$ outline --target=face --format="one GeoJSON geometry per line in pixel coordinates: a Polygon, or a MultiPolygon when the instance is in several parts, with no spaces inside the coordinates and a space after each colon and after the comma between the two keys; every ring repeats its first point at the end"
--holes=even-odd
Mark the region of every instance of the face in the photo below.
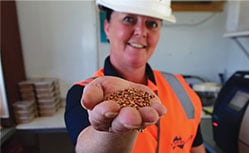
{"type": "Polygon", "coordinates": [[[117,12],[113,11],[110,22],[105,21],[104,27],[108,40],[109,38],[111,51],[110,53],[111,59],[112,64],[117,67],[139,67],[144,66],[151,56],[155,49],[160,37],[161,20],[155,18],[144,16],[117,12]]]}

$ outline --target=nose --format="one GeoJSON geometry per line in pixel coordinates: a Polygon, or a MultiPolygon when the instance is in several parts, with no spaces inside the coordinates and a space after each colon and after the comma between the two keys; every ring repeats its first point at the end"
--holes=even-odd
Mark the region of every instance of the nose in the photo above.
{"type": "Polygon", "coordinates": [[[140,21],[136,23],[134,31],[134,35],[138,37],[145,37],[143,38],[147,37],[148,31],[147,27],[146,26],[145,22],[141,21],[140,21]]]}

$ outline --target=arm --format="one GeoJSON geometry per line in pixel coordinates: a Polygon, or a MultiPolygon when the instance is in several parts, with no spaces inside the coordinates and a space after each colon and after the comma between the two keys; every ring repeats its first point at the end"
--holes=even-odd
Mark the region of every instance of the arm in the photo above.
{"type": "Polygon", "coordinates": [[[75,86],[71,87],[67,94],[66,100],[66,104],[64,116],[65,123],[67,131],[70,137],[73,144],[76,145],[77,139],[78,136],[83,129],[90,125],[90,123],[88,119],[88,112],[82,107],[80,102],[84,88],[84,86],[77,85],[73,85],[75,86]]]}
{"type": "Polygon", "coordinates": [[[138,132],[136,130],[130,131],[124,134],[118,134],[106,132],[99,131],[95,130],[92,126],[89,126],[81,132],[78,138],[77,144],[76,147],[76,153],[90,153],[88,152],[97,153],[117,153],[115,152],[123,153],[127,153],[131,152],[134,146],[138,132]]]}
{"type": "Polygon", "coordinates": [[[205,147],[204,144],[201,144],[201,145],[194,147],[193,148],[192,146],[191,153],[206,153],[205,147]]]}
{"type": "MultiPolygon", "coordinates": [[[[88,111],[90,124],[88,127],[81,131],[78,137],[76,145],[76,153],[92,152],[92,153],[96,152],[101,153],[108,152],[120,152],[121,150],[126,153],[131,152],[135,143],[138,134],[137,130],[139,127],[153,124],[162,116],[166,113],[166,109],[160,102],[159,98],[157,96],[152,103],[152,107],[143,107],[138,110],[134,108],[129,107],[125,107],[121,109],[119,105],[115,102],[111,101],[103,101],[104,97],[110,93],[121,89],[133,87],[138,88],[145,90],[150,90],[141,85],[131,83],[122,79],[117,78],[113,77],[102,77],[95,80],[91,83],[85,87],[82,98],[82,106],[88,111]]],[[[148,91],[153,93],[152,91],[148,91]]]]}
{"type": "Polygon", "coordinates": [[[206,153],[205,146],[203,145],[203,141],[202,137],[201,128],[199,124],[197,131],[197,133],[194,140],[193,145],[192,143],[191,153],[206,153]]]}
{"type": "Polygon", "coordinates": [[[118,135],[119,134],[114,134],[107,132],[103,132],[95,130],[89,123],[87,110],[86,110],[82,107],[80,103],[82,95],[84,88],[83,86],[75,85],[68,92],[67,97],[67,101],[65,115],[65,121],[67,129],[67,130],[74,145],[77,143],[76,150],[76,152],[80,153],[83,152],[92,152],[93,150],[100,153],[103,152],[120,152],[120,151],[122,147],[122,151],[127,152],[131,152],[132,149],[136,138],[137,132],[136,130],[133,131],[126,134],[118,135]],[[94,143],[88,140],[91,138],[96,138],[94,143]],[[124,144],[123,148],[122,146],[121,148],[120,144],[124,144]],[[85,138],[84,136],[84,132],[86,132],[85,138]],[[77,142],[77,138],[79,139],[77,142]],[[100,147],[95,147],[98,146],[100,147]]]}

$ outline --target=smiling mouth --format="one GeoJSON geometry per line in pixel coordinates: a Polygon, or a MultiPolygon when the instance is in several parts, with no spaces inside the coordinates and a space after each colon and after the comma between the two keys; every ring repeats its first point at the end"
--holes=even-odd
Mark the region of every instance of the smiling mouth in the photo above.
{"type": "Polygon", "coordinates": [[[146,48],[146,46],[140,44],[132,43],[128,43],[128,45],[129,45],[136,48],[146,48]]]}

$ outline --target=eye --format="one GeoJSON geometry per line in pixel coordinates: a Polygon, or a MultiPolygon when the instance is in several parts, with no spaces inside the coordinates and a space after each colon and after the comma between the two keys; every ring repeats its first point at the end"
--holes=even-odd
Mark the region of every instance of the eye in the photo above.
{"type": "Polygon", "coordinates": [[[127,16],[122,20],[126,23],[135,23],[135,18],[130,16],[127,16]]]}
{"type": "Polygon", "coordinates": [[[158,23],[155,21],[147,21],[146,24],[147,28],[152,29],[154,29],[158,27],[158,23]]]}

